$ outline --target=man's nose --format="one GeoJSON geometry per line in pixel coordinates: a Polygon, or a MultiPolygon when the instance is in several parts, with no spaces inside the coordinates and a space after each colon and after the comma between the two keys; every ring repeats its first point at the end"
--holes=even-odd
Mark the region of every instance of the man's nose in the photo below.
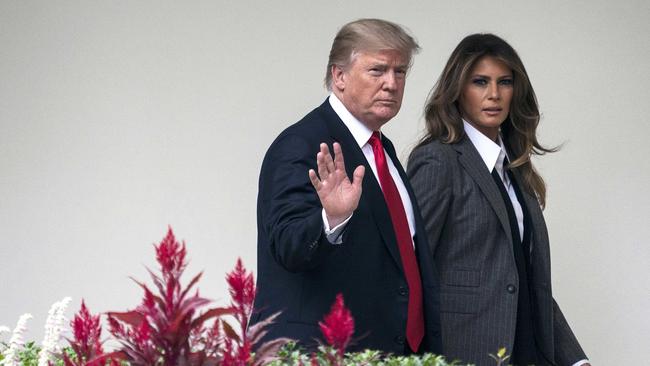
{"type": "Polygon", "coordinates": [[[397,85],[398,81],[395,72],[386,72],[384,76],[383,89],[389,91],[394,91],[397,89],[397,85]]]}

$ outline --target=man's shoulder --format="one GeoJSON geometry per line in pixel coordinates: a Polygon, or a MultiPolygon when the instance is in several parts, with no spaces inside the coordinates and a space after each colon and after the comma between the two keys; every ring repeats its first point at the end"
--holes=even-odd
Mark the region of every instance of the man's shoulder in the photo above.
{"type": "Polygon", "coordinates": [[[270,156],[279,154],[282,155],[298,156],[306,153],[315,157],[320,143],[325,142],[329,139],[330,134],[327,121],[330,116],[326,109],[329,105],[325,106],[326,100],[325,103],[315,108],[304,116],[298,121],[285,128],[272,142],[267,151],[265,161],[270,156]]]}
{"type": "Polygon", "coordinates": [[[331,117],[328,112],[327,107],[327,101],[324,103],[310,111],[299,120],[286,128],[279,134],[275,141],[282,141],[289,137],[297,138],[301,138],[307,141],[316,140],[318,144],[329,135],[328,120],[331,117]]]}

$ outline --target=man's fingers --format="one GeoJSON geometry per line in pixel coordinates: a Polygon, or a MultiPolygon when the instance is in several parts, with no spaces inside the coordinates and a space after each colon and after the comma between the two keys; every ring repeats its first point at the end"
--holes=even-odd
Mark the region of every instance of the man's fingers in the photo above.
{"type": "Polygon", "coordinates": [[[316,159],[317,161],[318,176],[322,179],[326,179],[327,178],[329,174],[325,160],[323,151],[320,151],[317,155],[316,159]]]}
{"type": "Polygon", "coordinates": [[[355,189],[361,189],[363,178],[365,174],[365,168],[362,164],[354,170],[353,175],[353,180],[352,185],[353,185],[355,189]]]}
{"type": "Polygon", "coordinates": [[[321,153],[324,153],[324,160],[326,164],[327,169],[330,174],[334,173],[335,169],[334,162],[329,150],[328,145],[324,143],[321,143],[321,153]]]}
{"type": "Polygon", "coordinates": [[[318,172],[321,180],[326,180],[329,174],[333,173],[333,169],[330,169],[329,162],[331,160],[331,156],[327,144],[321,143],[319,147],[320,149],[317,155],[318,172]]]}
{"type": "Polygon", "coordinates": [[[344,158],[340,144],[336,141],[333,145],[334,155],[334,161],[335,169],[345,172],[345,167],[344,158]]]}
{"type": "Polygon", "coordinates": [[[310,180],[315,189],[318,191],[320,188],[321,183],[317,176],[315,171],[312,169],[310,169],[308,173],[309,175],[310,180]]]}

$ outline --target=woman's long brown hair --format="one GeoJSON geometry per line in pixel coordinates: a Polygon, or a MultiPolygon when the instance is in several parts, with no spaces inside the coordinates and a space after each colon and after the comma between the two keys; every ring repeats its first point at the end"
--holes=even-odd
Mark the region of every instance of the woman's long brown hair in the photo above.
{"type": "Polygon", "coordinates": [[[533,166],[531,159],[532,155],[542,155],[549,152],[556,152],[558,148],[546,148],[537,141],[536,130],[540,120],[540,115],[536,97],[524,66],[516,52],[506,41],[492,34],[474,34],[464,38],[452,53],[439,79],[430,93],[425,108],[426,134],[422,137],[417,146],[423,145],[435,140],[450,144],[459,142],[465,134],[458,102],[463,87],[467,81],[475,64],[484,56],[491,56],[501,61],[511,69],[513,74],[513,96],[508,117],[501,125],[501,134],[512,160],[508,168],[519,171],[523,179],[524,189],[536,197],[543,208],[546,202],[546,187],[543,179],[533,166]]]}

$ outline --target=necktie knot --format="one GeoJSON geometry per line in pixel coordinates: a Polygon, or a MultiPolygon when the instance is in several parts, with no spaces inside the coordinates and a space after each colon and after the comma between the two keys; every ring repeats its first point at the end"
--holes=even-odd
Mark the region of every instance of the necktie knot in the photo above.
{"type": "Polygon", "coordinates": [[[509,163],[507,156],[504,149],[501,149],[500,153],[495,164],[494,169],[497,173],[503,183],[507,188],[510,185],[509,178],[507,175],[507,167],[509,163]]]}
{"type": "Polygon", "coordinates": [[[383,147],[381,140],[380,133],[377,131],[373,131],[373,132],[368,142],[374,150],[380,147],[383,147]]]}

